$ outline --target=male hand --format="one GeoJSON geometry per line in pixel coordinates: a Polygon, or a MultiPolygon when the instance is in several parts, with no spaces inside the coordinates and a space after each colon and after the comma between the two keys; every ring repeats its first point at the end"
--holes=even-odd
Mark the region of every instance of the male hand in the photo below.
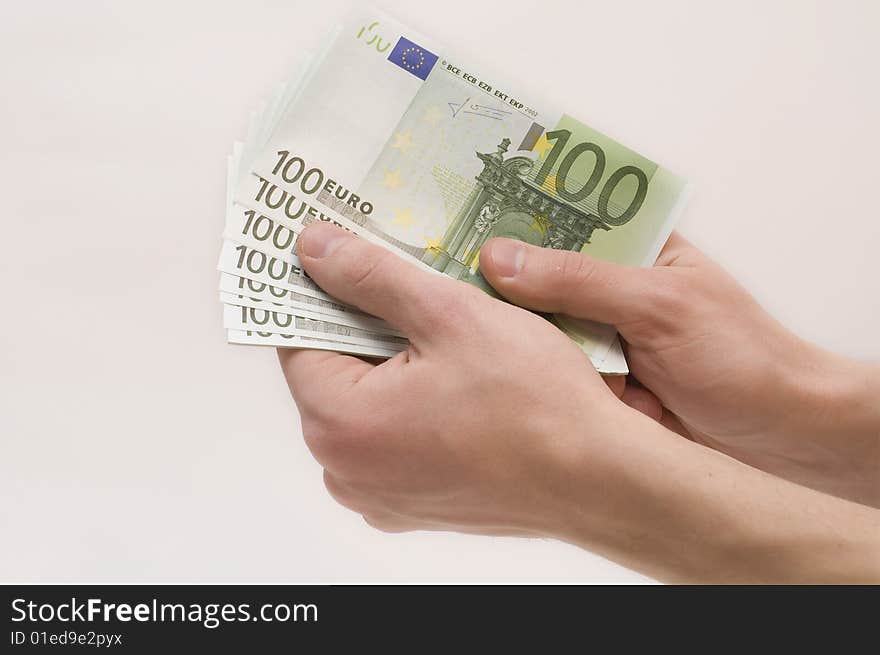
{"type": "MultiPolygon", "coordinates": [[[[326,487],[339,502],[362,514],[369,523],[386,531],[429,528],[500,534],[560,535],[567,524],[572,501],[564,496],[574,483],[592,485],[596,514],[605,514],[616,493],[613,481],[638,458],[626,451],[648,452],[633,424],[651,424],[649,420],[617,400],[581,350],[555,327],[533,313],[498,300],[462,282],[424,272],[387,251],[328,224],[316,224],[305,230],[299,241],[300,261],[325,292],[390,322],[410,338],[410,349],[379,365],[336,353],[279,349],[279,357],[300,413],[307,445],[325,469],[326,487]],[[589,460],[586,479],[582,464],[589,460]]],[[[660,440],[681,441],[677,436],[662,430],[660,440]]]]}
{"type": "MultiPolygon", "coordinates": [[[[681,437],[616,398],[579,348],[547,321],[527,311],[492,298],[466,284],[420,270],[395,255],[335,227],[321,223],[309,226],[299,238],[299,255],[305,269],[329,294],[385,319],[409,337],[411,348],[378,366],[339,353],[281,349],[278,356],[299,409],[306,443],[324,468],[326,488],[342,504],[362,514],[369,524],[387,531],[437,529],[486,534],[547,536],[569,541],[654,576],[673,581],[860,581],[877,578],[875,511],[794,485],[756,470],[681,437]],[[791,508],[810,507],[808,519],[791,508]]],[[[623,400],[647,410],[648,393],[631,386],[623,400]]],[[[627,300],[645,301],[635,292],[627,300]]],[[[564,304],[546,309],[572,309],[564,304]]]]}
{"type": "Polygon", "coordinates": [[[761,469],[829,493],[875,505],[880,504],[880,371],[827,353],[799,339],[776,322],[728,274],[680,236],[673,234],[653,268],[635,268],[620,266],[572,252],[543,249],[507,239],[492,239],[481,250],[480,270],[497,291],[516,305],[614,324],[625,341],[627,357],[633,376],[657,398],[637,387],[624,393],[624,400],[678,432],[761,469]]]}

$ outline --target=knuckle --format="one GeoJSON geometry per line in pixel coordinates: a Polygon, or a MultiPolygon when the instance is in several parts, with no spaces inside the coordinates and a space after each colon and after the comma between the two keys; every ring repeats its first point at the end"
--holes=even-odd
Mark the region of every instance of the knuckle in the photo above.
{"type": "Polygon", "coordinates": [[[690,300],[693,296],[685,280],[678,276],[666,276],[651,286],[648,296],[648,302],[650,309],[649,314],[653,316],[655,321],[673,325],[678,324],[687,315],[691,308],[690,300]]]}
{"type": "Polygon", "coordinates": [[[390,264],[390,257],[394,257],[394,254],[381,248],[371,248],[363,254],[353,257],[347,258],[344,274],[347,281],[354,290],[362,290],[370,287],[377,276],[381,274],[390,264]]]}
{"type": "Polygon", "coordinates": [[[382,498],[382,507],[395,516],[399,518],[414,518],[422,515],[421,509],[421,504],[416,495],[410,492],[397,490],[396,492],[389,493],[385,493],[382,498]]]}
{"type": "Polygon", "coordinates": [[[456,333],[463,325],[467,323],[474,312],[470,298],[471,292],[476,290],[462,283],[452,280],[438,279],[435,284],[425,285],[423,291],[413,298],[410,304],[414,312],[422,317],[430,332],[435,333],[456,333]]]}
{"type": "Polygon", "coordinates": [[[560,274],[564,283],[572,288],[580,287],[589,282],[591,276],[595,269],[587,258],[577,252],[569,251],[565,251],[562,255],[559,267],[560,274]]]}
{"type": "Polygon", "coordinates": [[[362,514],[365,522],[371,527],[379,531],[386,533],[400,533],[408,530],[400,521],[392,518],[385,514],[367,513],[362,514]]]}
{"type": "Polygon", "coordinates": [[[370,509],[369,503],[357,494],[328,487],[328,492],[336,503],[354,512],[361,513],[370,509]]]}
{"type": "Polygon", "coordinates": [[[332,461],[332,453],[330,445],[333,440],[333,436],[322,422],[306,418],[304,415],[301,420],[303,437],[305,444],[318,462],[325,464],[332,461]]]}
{"type": "Polygon", "coordinates": [[[470,332],[475,326],[484,329],[491,303],[491,298],[484,292],[467,284],[461,283],[456,285],[458,293],[451,303],[451,311],[448,318],[453,322],[453,326],[458,329],[465,329],[470,332]]]}
{"type": "Polygon", "coordinates": [[[330,416],[330,412],[325,411],[322,416],[302,416],[302,427],[303,439],[317,461],[323,465],[328,465],[342,466],[349,458],[348,453],[351,449],[351,444],[357,436],[355,427],[348,421],[336,417],[330,416]]]}
{"type": "Polygon", "coordinates": [[[302,434],[308,448],[319,463],[343,474],[353,475],[363,470],[369,463],[377,452],[382,451],[388,447],[384,438],[388,431],[387,422],[370,401],[353,398],[346,404],[338,402],[325,402],[317,411],[310,413],[301,412],[302,434]]]}
{"type": "Polygon", "coordinates": [[[302,388],[297,390],[293,397],[303,421],[307,417],[321,418],[324,403],[324,398],[317,390],[310,388],[302,388]]]}
{"type": "Polygon", "coordinates": [[[428,319],[434,328],[446,330],[454,327],[460,321],[463,309],[461,297],[447,284],[438,285],[436,290],[419,297],[419,309],[428,319]]]}
{"type": "Polygon", "coordinates": [[[591,282],[596,269],[592,262],[580,253],[571,251],[564,251],[561,256],[561,260],[557,266],[557,270],[561,279],[562,302],[564,313],[568,308],[568,303],[579,297],[579,293],[591,282]]]}
{"type": "Polygon", "coordinates": [[[359,494],[354,491],[348,486],[343,484],[325,471],[323,482],[326,489],[329,494],[336,502],[345,507],[358,512],[366,511],[367,506],[359,494]]]}

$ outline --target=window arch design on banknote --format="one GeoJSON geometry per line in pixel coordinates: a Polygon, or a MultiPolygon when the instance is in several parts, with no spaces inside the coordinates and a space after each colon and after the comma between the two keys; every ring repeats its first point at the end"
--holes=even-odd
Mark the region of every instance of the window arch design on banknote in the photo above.
{"type": "Polygon", "coordinates": [[[548,189],[536,185],[527,179],[534,165],[534,160],[528,156],[518,155],[505,158],[511,140],[504,138],[493,153],[476,153],[484,167],[470,196],[443,236],[439,243],[426,249],[421,261],[448,275],[486,287],[478,273],[472,271],[474,261],[484,243],[493,236],[509,237],[539,246],[579,251],[588,243],[593,232],[597,228],[607,230],[612,229],[597,216],[561,200],[548,189]]]}

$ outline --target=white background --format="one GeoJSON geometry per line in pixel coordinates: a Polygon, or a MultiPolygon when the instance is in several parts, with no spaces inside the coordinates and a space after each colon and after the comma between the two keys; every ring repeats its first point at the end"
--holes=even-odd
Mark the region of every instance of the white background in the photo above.
{"type": "MultiPolygon", "coordinates": [[[[551,542],[436,534],[382,535],[330,500],[299,433],[299,422],[272,351],[225,345],[214,272],[224,209],[225,154],[243,133],[247,114],[287,71],[298,49],[315,45],[344,2],[113,2],[3,2],[0,12],[0,183],[2,190],[2,335],[0,345],[0,581],[466,582],[638,582],[646,579],[573,547],[551,542]]],[[[801,335],[854,358],[880,358],[878,189],[880,17],[877,2],[479,1],[431,3],[406,0],[382,5],[402,20],[452,45],[466,59],[511,72],[530,90],[696,182],[697,192],[681,223],[681,231],[732,270],[771,311],[801,335]]],[[[382,89],[350,89],[362,103],[382,89]]]]}

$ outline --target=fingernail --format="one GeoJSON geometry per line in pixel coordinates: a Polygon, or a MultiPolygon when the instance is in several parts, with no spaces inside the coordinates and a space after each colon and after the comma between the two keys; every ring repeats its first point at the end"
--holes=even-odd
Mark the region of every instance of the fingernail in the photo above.
{"type": "Polygon", "coordinates": [[[349,236],[346,231],[323,224],[315,224],[303,232],[299,240],[300,242],[299,247],[301,253],[311,258],[322,258],[331,255],[342,243],[349,236]]]}
{"type": "Polygon", "coordinates": [[[498,274],[502,277],[513,277],[521,271],[524,261],[525,254],[524,249],[520,243],[514,240],[506,239],[498,239],[492,245],[491,256],[492,262],[498,274]]]}

